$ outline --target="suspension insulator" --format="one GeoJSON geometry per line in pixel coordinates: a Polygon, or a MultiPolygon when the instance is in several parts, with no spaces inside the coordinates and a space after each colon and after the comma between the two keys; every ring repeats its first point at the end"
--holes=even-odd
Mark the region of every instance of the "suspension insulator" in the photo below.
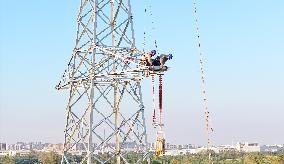
{"type": "Polygon", "coordinates": [[[160,116],[160,124],[162,124],[162,75],[160,75],[159,78],[159,102],[160,116]]]}
{"type": "Polygon", "coordinates": [[[153,114],[153,125],[157,124],[156,123],[156,113],[154,109],[153,114]]]}
{"type": "Polygon", "coordinates": [[[153,124],[155,127],[156,123],[156,118],[155,103],[155,78],[153,74],[152,76],[152,94],[153,108],[153,124]]]}

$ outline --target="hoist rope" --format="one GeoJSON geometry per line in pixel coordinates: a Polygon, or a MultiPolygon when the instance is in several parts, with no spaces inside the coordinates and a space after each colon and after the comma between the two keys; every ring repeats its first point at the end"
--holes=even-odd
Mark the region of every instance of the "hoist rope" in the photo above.
{"type": "MultiPolygon", "coordinates": [[[[211,128],[209,111],[208,110],[208,102],[206,94],[205,79],[204,67],[203,62],[203,56],[201,48],[200,33],[198,17],[197,13],[197,9],[196,0],[193,0],[194,13],[196,28],[196,33],[198,44],[199,57],[199,61],[201,76],[201,86],[203,101],[203,106],[205,114],[205,126],[207,137],[207,148],[208,150],[212,143],[210,135],[210,133],[213,132],[213,129],[211,128]]],[[[210,162],[210,152],[209,154],[209,164],[210,162]]]]}

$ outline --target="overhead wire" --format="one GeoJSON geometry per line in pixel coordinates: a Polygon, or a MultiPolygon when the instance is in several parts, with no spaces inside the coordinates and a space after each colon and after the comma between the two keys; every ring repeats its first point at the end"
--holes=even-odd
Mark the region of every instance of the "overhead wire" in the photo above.
{"type": "Polygon", "coordinates": [[[154,18],[152,8],[152,4],[151,0],[149,0],[149,10],[151,22],[151,27],[152,35],[154,39],[154,45],[158,55],[159,55],[159,53],[157,41],[156,37],[155,33],[156,35],[156,30],[154,18]]]}
{"type": "MultiPolygon", "coordinates": [[[[142,42],[143,47],[143,51],[145,54],[146,42],[146,25],[145,24],[147,23],[144,22],[143,31],[143,44],[142,42]]],[[[144,20],[145,22],[145,20],[147,16],[147,7],[145,2],[144,7],[144,20]]]]}
{"type": "MultiPolygon", "coordinates": [[[[197,11],[197,7],[196,0],[193,0],[194,16],[196,27],[196,33],[198,45],[199,57],[199,61],[201,77],[201,88],[203,100],[203,105],[205,117],[205,128],[207,136],[207,152],[211,146],[212,142],[211,138],[211,134],[213,131],[213,129],[210,120],[211,120],[210,115],[208,108],[208,103],[206,90],[205,79],[204,64],[203,59],[203,55],[201,47],[200,30],[199,25],[199,21],[197,11]]],[[[209,151],[209,162],[210,164],[211,158],[211,154],[209,151]]]]}

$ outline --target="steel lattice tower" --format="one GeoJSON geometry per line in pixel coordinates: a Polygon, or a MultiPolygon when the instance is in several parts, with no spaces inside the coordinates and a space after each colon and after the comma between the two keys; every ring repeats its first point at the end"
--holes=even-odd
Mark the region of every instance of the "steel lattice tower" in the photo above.
{"type": "Polygon", "coordinates": [[[126,159],[126,155],[130,152],[127,147],[132,146],[136,151],[137,158],[136,162],[139,163],[143,161],[147,155],[147,136],[144,115],[144,109],[141,90],[141,80],[144,78],[147,71],[147,66],[141,65],[138,61],[143,53],[135,48],[135,43],[133,23],[130,0],[80,0],[80,6],[77,18],[77,29],[75,46],[73,50],[72,56],[68,63],[67,67],[59,83],[56,87],[58,90],[67,89],[69,92],[69,97],[66,109],[66,122],[65,131],[64,150],[61,163],[69,163],[68,159],[70,154],[80,150],[83,154],[83,158],[82,162],[92,163],[95,161],[101,163],[131,163],[126,159]]]}

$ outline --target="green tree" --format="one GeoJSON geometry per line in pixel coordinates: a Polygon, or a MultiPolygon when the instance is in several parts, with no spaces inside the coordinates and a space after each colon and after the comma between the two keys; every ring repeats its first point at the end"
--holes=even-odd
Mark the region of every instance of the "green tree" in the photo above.
{"type": "Polygon", "coordinates": [[[8,156],[1,157],[0,155],[0,164],[15,164],[15,158],[7,155],[8,156]]]}
{"type": "Polygon", "coordinates": [[[61,156],[57,154],[54,152],[51,152],[47,153],[39,153],[38,157],[40,162],[43,164],[60,164],[61,160],[61,156]]]}

